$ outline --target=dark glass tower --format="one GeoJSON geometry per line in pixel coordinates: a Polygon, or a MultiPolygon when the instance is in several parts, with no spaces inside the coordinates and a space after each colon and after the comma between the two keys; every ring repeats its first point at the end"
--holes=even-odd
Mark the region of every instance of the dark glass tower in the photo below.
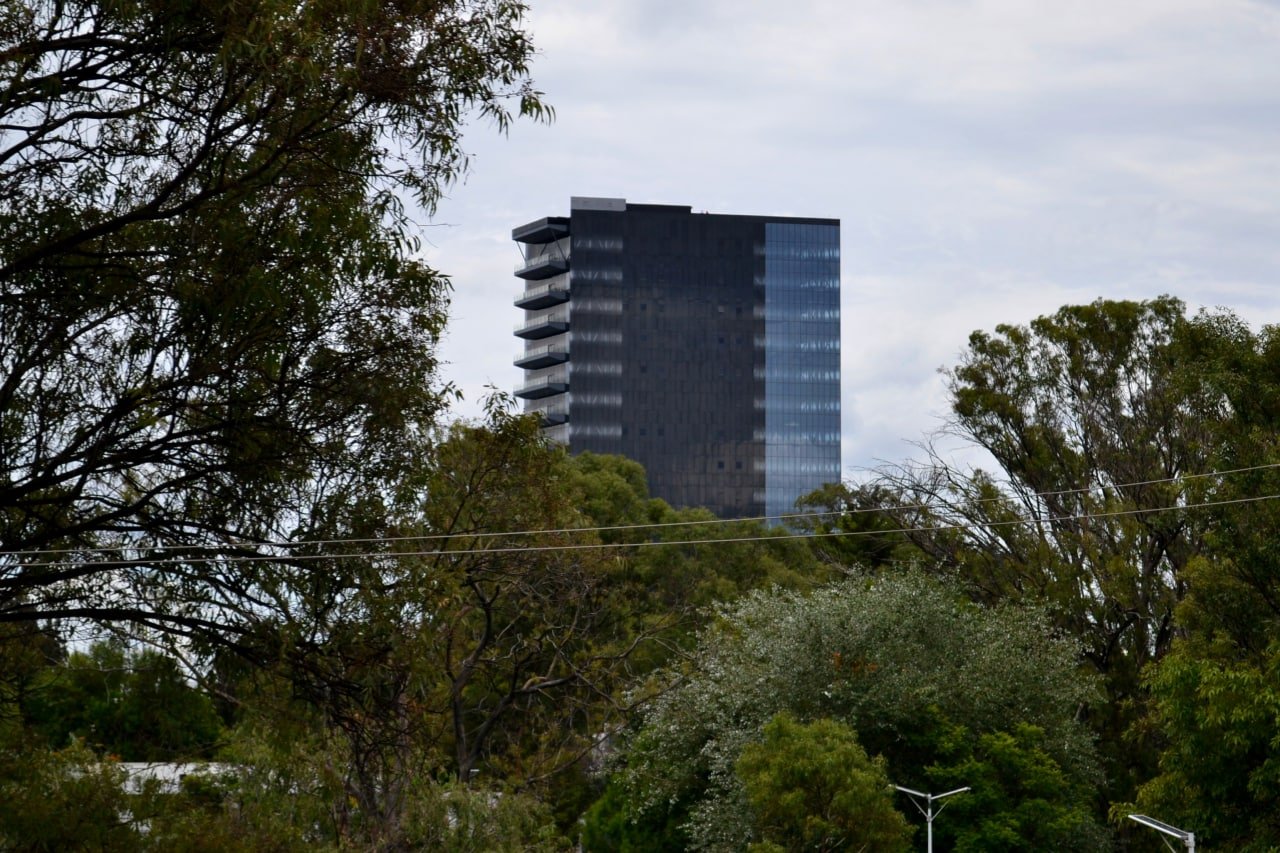
{"type": "Polygon", "coordinates": [[[515,333],[526,345],[514,363],[526,372],[518,391],[527,411],[540,411],[547,434],[576,452],[619,453],[641,462],[647,470],[652,493],[677,506],[704,506],[727,518],[792,512],[797,497],[840,477],[839,221],[824,219],[698,214],[683,206],[628,204],[622,199],[574,198],[567,217],[547,217],[512,230],[523,255],[516,272],[526,286],[514,303],[526,313],[515,333]]]}

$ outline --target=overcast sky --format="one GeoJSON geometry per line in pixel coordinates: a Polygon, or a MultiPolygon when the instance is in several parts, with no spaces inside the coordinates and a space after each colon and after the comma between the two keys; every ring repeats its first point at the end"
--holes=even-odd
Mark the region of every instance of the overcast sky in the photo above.
{"type": "Polygon", "coordinates": [[[842,222],[843,463],[846,473],[916,455],[912,444],[940,426],[947,410],[938,368],[953,364],[971,331],[1034,318],[1069,303],[1173,294],[1193,307],[1226,306],[1256,325],[1280,321],[1280,5],[1256,0],[1078,0],[1074,2],[905,0],[531,0],[529,23],[539,51],[533,77],[557,112],[552,125],[518,124],[506,139],[477,124],[463,142],[474,158],[467,182],[453,188],[426,232],[428,261],[453,278],[455,289],[443,374],[467,396],[457,414],[477,415],[486,384],[512,390],[522,378],[511,362],[517,351],[513,227],[549,215],[567,215],[570,195],[609,196],[724,213],[833,217],[842,222]]]}

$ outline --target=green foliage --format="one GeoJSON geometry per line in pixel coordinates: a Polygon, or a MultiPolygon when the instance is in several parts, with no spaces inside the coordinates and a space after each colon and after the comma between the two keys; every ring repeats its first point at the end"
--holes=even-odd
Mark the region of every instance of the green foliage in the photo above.
{"type": "Polygon", "coordinates": [[[663,522],[675,525],[653,531],[650,535],[654,541],[687,543],[640,549],[632,562],[635,581],[651,595],[658,606],[709,611],[715,605],[736,600],[749,591],[776,586],[792,589],[809,589],[835,576],[833,570],[815,559],[805,542],[780,528],[766,528],[758,522],[704,523],[715,519],[706,510],[678,510],[660,516],[663,522]],[[761,540],[700,544],[721,539],[757,539],[761,540]]]}
{"type": "Polygon", "coordinates": [[[1200,379],[1198,366],[1182,359],[1178,341],[1187,323],[1180,301],[1164,298],[1142,303],[1099,301],[1087,306],[1070,306],[1025,326],[998,326],[995,335],[974,332],[966,358],[949,375],[958,428],[997,459],[1001,481],[980,476],[948,487],[936,503],[949,519],[952,506],[1002,526],[968,525],[950,545],[952,558],[988,599],[1030,597],[1050,605],[1061,625],[1083,641],[1085,656],[1105,675],[1116,702],[1134,694],[1140,668],[1169,648],[1173,611],[1181,591],[1180,574],[1199,546],[1203,530],[1193,513],[1161,512],[1113,515],[1129,509],[1173,509],[1186,497],[1176,477],[1210,469],[1215,430],[1226,412],[1222,392],[1200,379]],[[1041,524],[1012,523],[1028,517],[1044,519],[1041,524]]]}
{"type": "Polygon", "coordinates": [[[0,543],[9,555],[0,559],[0,620],[37,622],[68,619],[131,623],[209,643],[238,644],[309,587],[316,564],[290,560],[299,550],[264,548],[257,543],[335,538],[351,513],[388,516],[412,498],[405,490],[448,393],[437,379],[435,347],[444,322],[449,281],[416,260],[415,226],[402,196],[431,211],[443,188],[467,166],[459,135],[473,112],[505,128],[515,115],[548,116],[527,75],[533,49],[523,29],[520,0],[297,3],[270,0],[253,3],[45,2],[13,0],[4,5],[0,39],[0,123],[5,129],[0,172],[0,543]],[[259,555],[274,562],[224,562],[259,555]]]}
{"type": "Polygon", "coordinates": [[[457,424],[438,447],[425,479],[420,524],[437,539],[439,553],[408,566],[409,572],[396,596],[410,604],[419,635],[414,650],[415,676],[436,682],[424,701],[429,719],[444,709],[438,723],[441,741],[452,754],[451,771],[464,780],[474,768],[501,778],[540,776],[575,762],[616,712],[611,702],[633,671],[630,656],[655,627],[635,615],[629,589],[617,580],[621,566],[611,553],[592,547],[600,541],[592,532],[574,532],[591,524],[579,513],[580,483],[562,449],[544,443],[535,418],[515,417],[495,408],[484,426],[457,424]],[[530,535],[510,535],[506,531],[546,531],[530,535]]]}
{"type": "MultiPolygon", "coordinates": [[[[1031,602],[1044,607],[1056,627],[1082,643],[1082,656],[1101,676],[1107,699],[1084,710],[1097,735],[1108,782],[1103,800],[1137,800],[1143,808],[1194,828],[1213,845],[1273,847],[1271,772],[1273,642],[1280,623],[1280,563],[1274,546],[1280,476],[1274,467],[1280,432],[1280,329],[1271,326],[1256,334],[1228,310],[1204,311],[1191,317],[1178,299],[1163,297],[1145,302],[1098,301],[990,332],[975,332],[959,364],[947,373],[954,417],[950,430],[992,454],[995,472],[961,471],[936,456],[929,464],[891,470],[869,485],[811,497],[845,512],[828,524],[862,532],[896,526],[939,570],[964,579],[967,593],[979,602],[1031,602]]],[[[898,546],[890,536],[867,536],[866,556],[878,562],[898,546]]],[[[976,793],[951,807],[954,814],[981,800],[976,793]]],[[[975,849],[998,849],[996,837],[973,843],[975,849]]]]}
{"type": "Polygon", "coordinates": [[[901,527],[901,520],[885,508],[899,506],[908,502],[893,490],[877,485],[855,486],[837,483],[830,483],[799,499],[798,506],[803,513],[812,513],[797,520],[800,528],[814,536],[809,543],[822,560],[840,566],[859,566],[866,570],[906,564],[920,559],[921,553],[901,527]]]}
{"type": "Polygon", "coordinates": [[[237,771],[219,784],[213,815],[224,824],[288,841],[305,849],[328,846],[340,849],[414,849],[452,851],[548,851],[565,849],[568,844],[555,825],[549,805],[527,792],[491,779],[478,779],[471,787],[437,777],[417,732],[406,732],[414,741],[398,755],[401,776],[392,775],[384,765],[383,775],[371,781],[382,787],[367,791],[370,780],[360,774],[386,755],[359,755],[353,751],[359,742],[318,726],[305,707],[293,707],[293,717],[254,718],[254,726],[242,726],[225,756],[237,771]]]}
{"type": "Polygon", "coordinates": [[[974,734],[962,726],[942,726],[937,740],[937,763],[926,769],[931,790],[943,791],[968,786],[973,790],[946,800],[947,819],[935,821],[935,839],[940,847],[963,853],[1035,850],[1076,851],[1083,853],[1108,849],[1108,837],[1092,816],[1092,791],[1071,778],[1056,758],[1046,750],[1044,732],[1034,725],[1016,723],[1011,730],[974,734]]]}
{"type": "Polygon", "coordinates": [[[409,818],[406,836],[407,843],[417,849],[441,851],[445,853],[517,853],[548,853],[570,849],[569,843],[559,834],[546,805],[529,796],[514,792],[493,792],[482,789],[474,790],[458,786],[428,786],[429,795],[416,797],[415,808],[409,818]]]}
{"type": "MultiPolygon", "coordinates": [[[[1144,674],[1151,697],[1151,713],[1136,732],[1160,747],[1158,767],[1138,790],[1136,807],[1193,831],[1208,850],[1267,850],[1280,846],[1280,782],[1276,735],[1280,720],[1280,656],[1274,641],[1280,626],[1280,554],[1274,545],[1280,517],[1270,496],[1280,493],[1280,470],[1264,467],[1215,478],[1204,489],[1205,498],[1223,502],[1206,510],[1205,546],[1183,571],[1186,591],[1175,613],[1180,632],[1168,656],[1144,674]]],[[[1274,465],[1280,446],[1280,328],[1268,327],[1255,335],[1229,317],[1200,316],[1186,331],[1187,355],[1226,397],[1231,417],[1220,426],[1213,450],[1219,469],[1274,465]]]]}
{"type": "MultiPolygon", "coordinates": [[[[405,841],[420,779],[471,783],[489,792],[519,789],[547,799],[567,824],[576,819],[585,795],[582,768],[599,732],[617,724],[626,707],[622,693],[636,674],[635,660],[671,619],[646,606],[621,576],[626,563],[603,549],[578,510],[580,482],[564,451],[543,441],[535,418],[513,416],[502,398],[495,398],[486,423],[459,423],[442,432],[410,484],[421,497],[393,534],[406,554],[386,559],[357,555],[325,564],[332,567],[292,602],[289,619],[267,636],[279,644],[275,668],[249,675],[240,683],[242,729],[266,751],[244,763],[292,767],[294,745],[306,745],[301,756],[316,756],[289,774],[296,784],[313,779],[315,801],[328,804],[314,819],[336,835],[389,846],[405,841]]],[[[342,522],[358,530],[364,519],[354,513],[342,522]]]]}
{"type": "Polygon", "coordinates": [[[937,720],[981,735],[1026,723],[1040,734],[1035,745],[1061,769],[1072,795],[1058,804],[1069,811],[1099,783],[1090,738],[1074,714],[1094,697],[1092,685],[1076,670],[1074,644],[1053,638],[1042,614],[1010,607],[986,610],[962,601],[960,590],[911,572],[871,578],[856,576],[806,595],[780,591],[758,592],[721,611],[717,624],[703,634],[692,663],[643,715],[643,724],[627,744],[619,777],[628,793],[632,819],[644,824],[651,814],[664,823],[671,804],[682,804],[692,848],[737,849],[749,841],[750,812],[735,766],[743,751],[773,715],[786,710],[802,722],[828,718],[847,724],[870,754],[884,756],[892,780],[915,788],[925,784],[927,769],[943,757],[937,720]]]}
{"type": "Polygon", "coordinates": [[[659,804],[648,810],[642,820],[636,820],[630,804],[630,794],[618,778],[614,777],[609,780],[604,792],[583,815],[579,842],[586,853],[662,853],[666,851],[688,849],[689,839],[681,824],[685,817],[686,809],[668,804],[659,804]]]}
{"type": "Polygon", "coordinates": [[[1240,662],[1228,664],[1192,655],[1181,649],[1167,658],[1151,673],[1149,684],[1154,704],[1150,723],[1164,742],[1157,775],[1139,789],[1138,805],[1144,812],[1192,830],[1207,849],[1230,851],[1264,851],[1280,847],[1280,689],[1280,652],[1273,647],[1263,664],[1240,662]]]}
{"type": "Polygon", "coordinates": [[[47,744],[58,748],[74,740],[82,740],[100,753],[113,755],[124,761],[179,761],[211,758],[223,735],[222,725],[208,696],[187,682],[174,659],[154,650],[129,651],[118,643],[98,642],[85,651],[71,654],[65,663],[44,669],[40,685],[32,689],[21,706],[25,721],[47,744]]]}
{"type": "Polygon", "coordinates": [[[1191,476],[1268,461],[1275,454],[1259,453],[1261,435],[1274,432],[1277,393],[1274,346],[1253,335],[1236,317],[1222,310],[1188,317],[1180,300],[1164,297],[1145,302],[1100,301],[1065,308],[1024,325],[998,325],[993,333],[975,331],[959,364],[947,373],[956,433],[992,454],[996,471],[961,472],[939,457],[929,464],[889,472],[873,485],[891,497],[886,511],[935,564],[965,579],[971,595],[981,602],[1027,601],[1046,607],[1057,627],[1081,642],[1083,658],[1101,675],[1109,701],[1090,710],[1090,722],[1099,736],[1111,798],[1127,798],[1155,768],[1156,745],[1132,734],[1144,711],[1143,672],[1171,650],[1179,604],[1193,589],[1196,558],[1230,546],[1223,523],[1254,511],[1191,506],[1255,492],[1256,477],[1207,478],[1191,476]]]}
{"type": "MultiPolygon", "coordinates": [[[[572,458],[569,462],[584,517],[593,526],[601,527],[600,540],[606,543],[637,543],[635,550],[612,550],[617,566],[614,582],[626,585],[638,619],[668,623],[673,614],[679,618],[675,631],[667,631],[664,639],[684,648],[692,641],[695,630],[706,622],[714,605],[735,600],[750,591],[775,586],[805,590],[835,577],[833,569],[815,558],[805,541],[780,528],[768,528],[757,522],[724,522],[703,509],[674,509],[661,500],[649,497],[643,467],[622,457],[583,453],[572,458]],[[736,539],[757,541],[714,542],[736,539]]],[[[665,647],[652,647],[642,663],[651,669],[669,660],[665,647]]]]}
{"type": "MultiPolygon", "coordinates": [[[[671,513],[666,503],[649,495],[646,474],[642,465],[625,457],[584,452],[575,456],[571,461],[576,483],[582,494],[580,508],[584,516],[600,527],[618,527],[631,525],[660,523],[671,513]]],[[[612,542],[621,541],[624,531],[604,530],[601,539],[612,542]]]]}
{"type": "MultiPolygon", "coordinates": [[[[719,531],[685,522],[706,519],[704,512],[676,511],[646,496],[642,469],[616,457],[571,458],[542,440],[535,419],[512,416],[499,397],[484,424],[460,423],[440,432],[408,485],[421,497],[395,528],[386,529],[386,504],[338,507],[327,524],[360,535],[413,536],[398,547],[419,553],[394,559],[357,555],[329,561],[301,587],[289,579],[280,612],[246,639],[271,666],[248,667],[223,651],[206,675],[235,707],[235,729],[223,734],[209,699],[186,683],[171,657],[102,642],[53,666],[36,658],[11,693],[26,725],[55,747],[79,736],[95,749],[131,760],[168,760],[206,756],[214,744],[236,773],[183,794],[126,804],[131,815],[148,822],[148,844],[163,839],[186,849],[235,848],[233,836],[278,849],[346,844],[377,849],[419,845],[431,849],[556,849],[593,793],[587,770],[599,733],[620,727],[630,704],[649,696],[645,678],[709,615],[702,605],[774,578],[804,586],[820,569],[801,544],[782,534],[725,549],[700,543],[719,531]],[[679,523],[655,529],[658,541],[692,539],[691,544],[620,551],[600,548],[600,522],[582,513],[583,505],[618,523],[679,523]]],[[[15,665],[40,649],[35,640],[9,646],[15,665]]]]}
{"type": "Polygon", "coordinates": [[[22,744],[30,737],[23,711],[47,679],[46,670],[62,658],[63,650],[56,638],[32,623],[0,625],[0,748],[22,744]]]}
{"type": "Polygon", "coordinates": [[[0,752],[0,848],[39,851],[94,849],[106,851],[128,851],[140,849],[142,839],[137,826],[128,818],[129,802],[123,790],[124,773],[112,762],[103,762],[83,745],[74,744],[60,751],[24,750],[11,749],[0,752]]]}
{"type": "Polygon", "coordinates": [[[10,752],[0,755],[0,847],[7,850],[202,851],[263,851],[423,849],[468,853],[495,851],[554,851],[568,849],[543,805],[523,794],[490,792],[418,779],[406,800],[400,838],[393,840],[341,833],[327,816],[323,792],[324,761],[306,760],[297,749],[285,763],[260,762],[252,767],[239,766],[219,778],[205,776],[186,777],[179,791],[167,791],[154,781],[129,787],[121,764],[103,760],[79,744],[63,750],[10,752]]]}
{"type": "Polygon", "coordinates": [[[746,744],[735,766],[755,823],[757,841],[749,850],[824,851],[830,850],[907,851],[911,830],[892,802],[893,789],[887,778],[883,760],[870,760],[850,728],[834,720],[818,720],[806,726],[785,713],[777,715],[764,727],[762,741],[746,744]]]}

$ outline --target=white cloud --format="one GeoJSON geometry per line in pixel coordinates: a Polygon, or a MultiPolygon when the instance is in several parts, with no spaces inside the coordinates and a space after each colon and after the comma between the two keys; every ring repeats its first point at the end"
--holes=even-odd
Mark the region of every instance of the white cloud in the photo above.
{"type": "Polygon", "coordinates": [[[534,74],[559,114],[554,126],[517,125],[505,140],[478,126],[465,142],[475,154],[473,174],[441,208],[426,256],[455,279],[455,314],[444,350],[451,377],[475,404],[486,381],[511,389],[520,379],[510,360],[515,351],[511,227],[541,216],[566,213],[569,195],[610,195],[725,212],[831,216],[843,220],[846,466],[910,455],[907,442],[938,426],[947,406],[936,368],[954,362],[970,330],[1031,319],[1069,302],[1176,294],[1192,305],[1226,305],[1256,323],[1280,320],[1274,289],[1280,274],[1280,13],[1274,5],[1244,0],[1085,0],[1067,5],[1017,0],[794,0],[786,5],[762,0],[533,0],[531,19],[542,55],[534,74]]]}

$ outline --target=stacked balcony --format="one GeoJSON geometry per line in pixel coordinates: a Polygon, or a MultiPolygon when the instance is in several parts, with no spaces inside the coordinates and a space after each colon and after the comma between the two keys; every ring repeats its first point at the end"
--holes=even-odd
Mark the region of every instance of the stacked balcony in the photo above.
{"type": "Polygon", "coordinates": [[[527,310],[536,310],[551,307],[568,301],[570,297],[569,274],[567,273],[545,280],[533,282],[526,286],[525,291],[513,301],[516,307],[527,310]]]}
{"type": "Polygon", "coordinates": [[[517,388],[515,392],[516,396],[525,399],[539,399],[566,393],[570,389],[567,376],[561,375],[559,376],[545,376],[534,379],[517,388]]]}
{"type": "Polygon", "coordinates": [[[568,312],[556,312],[548,314],[539,315],[529,318],[523,323],[516,326],[513,333],[517,336],[527,340],[536,340],[562,334],[568,331],[570,325],[568,312]]]}
{"type": "Polygon", "coordinates": [[[546,278],[568,272],[569,266],[568,257],[563,257],[560,253],[548,252],[548,253],[532,256],[522,261],[517,265],[515,273],[518,277],[536,280],[546,278]]]}
{"type": "Polygon", "coordinates": [[[526,280],[542,280],[569,272],[570,241],[567,236],[550,243],[528,245],[522,258],[515,268],[515,275],[526,280]]]}
{"type": "Polygon", "coordinates": [[[569,235],[569,219],[565,217],[547,217],[512,230],[512,237],[516,242],[536,245],[550,243],[569,235]]]}
{"type": "Polygon", "coordinates": [[[512,230],[512,237],[520,247],[522,256],[514,274],[524,281],[524,289],[514,300],[515,306],[528,312],[523,323],[516,327],[515,335],[531,343],[514,360],[515,366],[527,371],[526,381],[515,390],[516,396],[526,401],[525,411],[540,415],[543,427],[553,427],[569,423],[568,401],[569,379],[567,364],[570,358],[567,333],[570,327],[570,254],[571,244],[568,218],[549,217],[512,230]]]}
{"type": "Polygon", "coordinates": [[[566,362],[570,358],[567,346],[563,342],[535,347],[530,347],[525,350],[514,359],[515,366],[527,370],[534,370],[549,367],[566,362]]]}
{"type": "Polygon", "coordinates": [[[569,412],[567,403],[563,402],[558,402],[537,410],[541,416],[541,425],[545,428],[564,424],[569,422],[569,412]]]}

